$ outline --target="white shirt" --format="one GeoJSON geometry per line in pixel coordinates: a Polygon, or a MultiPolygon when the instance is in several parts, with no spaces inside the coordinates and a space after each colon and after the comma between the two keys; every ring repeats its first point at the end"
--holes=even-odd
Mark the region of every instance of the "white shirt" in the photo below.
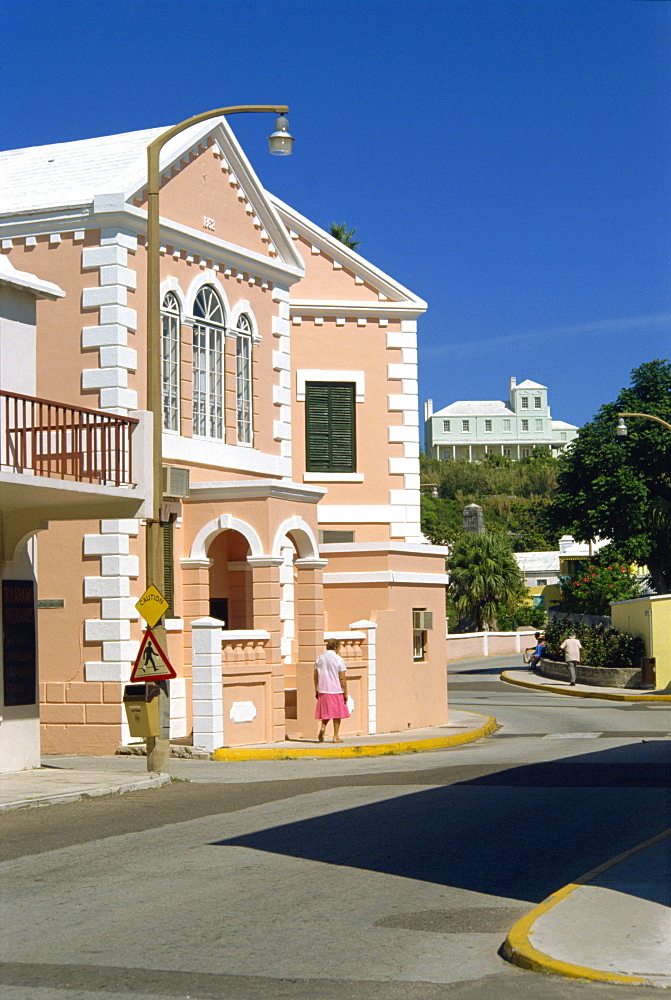
{"type": "Polygon", "coordinates": [[[318,682],[317,687],[319,693],[330,694],[342,694],[343,690],[340,679],[340,673],[346,672],[346,666],[344,660],[336,653],[332,650],[328,650],[317,658],[315,665],[318,675],[318,682]]]}

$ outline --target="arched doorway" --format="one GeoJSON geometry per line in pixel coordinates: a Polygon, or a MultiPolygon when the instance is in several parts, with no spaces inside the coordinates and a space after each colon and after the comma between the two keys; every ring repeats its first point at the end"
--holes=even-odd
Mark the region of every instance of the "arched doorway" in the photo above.
{"type": "Polygon", "coordinates": [[[209,572],[209,616],[224,621],[226,630],[253,629],[253,610],[252,571],[247,560],[250,550],[247,538],[235,529],[227,529],[218,533],[211,542],[207,551],[207,556],[211,561],[209,572]]]}

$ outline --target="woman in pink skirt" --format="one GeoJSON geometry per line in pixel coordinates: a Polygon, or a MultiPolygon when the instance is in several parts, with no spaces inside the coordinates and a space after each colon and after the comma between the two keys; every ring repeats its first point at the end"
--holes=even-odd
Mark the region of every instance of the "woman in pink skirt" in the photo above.
{"type": "Polygon", "coordinates": [[[328,721],[333,719],[334,743],[344,742],[338,737],[341,719],[350,717],[350,713],[347,706],[347,686],[345,661],[337,654],[341,643],[336,640],[329,640],[326,644],[326,651],[317,658],[314,669],[314,681],[317,704],[314,718],[321,720],[321,727],[318,734],[318,742],[323,742],[328,721]]]}

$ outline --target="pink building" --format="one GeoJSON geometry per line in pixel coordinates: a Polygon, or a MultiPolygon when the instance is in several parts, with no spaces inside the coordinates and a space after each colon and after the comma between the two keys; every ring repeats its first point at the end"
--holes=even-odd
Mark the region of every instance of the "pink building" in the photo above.
{"type": "MultiPolygon", "coordinates": [[[[444,723],[447,716],[443,549],[427,544],[420,531],[416,326],[426,303],[263,189],[224,118],[190,128],[164,146],[160,205],[164,400],[163,459],[168,653],[178,675],[170,689],[171,735],[211,749],[315,734],[312,664],[327,634],[343,637],[353,705],[344,734],[398,731],[444,723]]],[[[39,302],[30,396],[60,401],[122,421],[145,420],[146,146],[161,130],[148,131],[1,153],[0,221],[4,264],[59,289],[39,302]]],[[[54,519],[33,544],[38,606],[40,719],[43,751],[108,753],[128,739],[121,698],[142,633],[135,602],[145,589],[143,521],[150,459],[139,436],[129,482],[110,487],[115,505],[82,508],[76,519],[54,519]]],[[[0,389],[11,389],[20,351],[7,366],[0,355],[0,389]]]]}

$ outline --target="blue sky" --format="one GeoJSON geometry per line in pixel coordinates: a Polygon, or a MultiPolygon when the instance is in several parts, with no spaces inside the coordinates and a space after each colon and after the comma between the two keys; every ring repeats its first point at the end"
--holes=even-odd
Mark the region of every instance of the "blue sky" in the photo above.
{"type": "Polygon", "coordinates": [[[430,303],[420,326],[420,401],[431,396],[437,409],[457,399],[503,399],[511,375],[548,384],[553,416],[581,425],[628,383],[631,369],[647,360],[671,357],[671,5],[663,0],[280,0],[113,0],[5,0],[1,58],[3,114],[0,123],[0,147],[8,149],[171,124],[211,107],[243,103],[287,103],[296,144],[291,159],[268,157],[265,140],[273,119],[252,115],[231,121],[264,185],[325,228],[334,220],[356,228],[363,254],[430,303]]]}

